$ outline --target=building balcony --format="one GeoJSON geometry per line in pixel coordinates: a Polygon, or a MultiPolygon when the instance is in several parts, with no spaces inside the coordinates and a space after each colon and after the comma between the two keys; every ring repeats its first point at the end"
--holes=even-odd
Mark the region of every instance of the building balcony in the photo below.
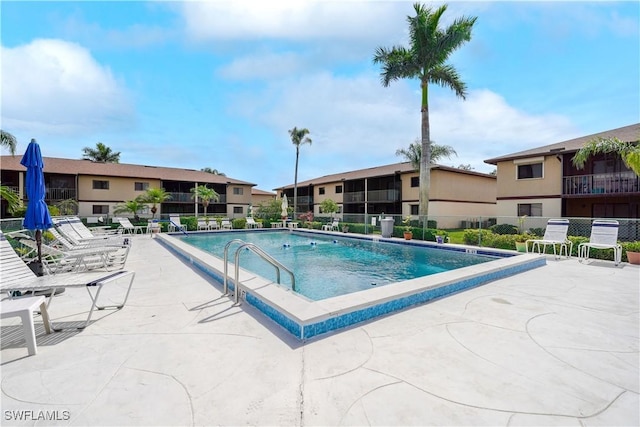
{"type": "MultiPolygon", "coordinates": [[[[77,190],[74,188],[54,188],[48,187],[50,188],[46,188],[45,200],[50,201],[59,201],[66,200],[70,199],[77,200],[77,190]]],[[[25,191],[25,197],[26,195],[26,189],[25,191]]]]}
{"type": "Polygon", "coordinates": [[[636,176],[633,172],[623,172],[625,173],[605,174],[598,174],[569,176],[563,177],[563,196],[569,196],[573,197],[578,196],[607,195],[620,195],[631,194],[640,192],[640,177],[636,176]]]}
{"type": "MultiPolygon", "coordinates": [[[[172,197],[164,203],[194,203],[193,193],[189,192],[188,193],[180,192],[169,192],[168,194],[172,197]]],[[[226,194],[219,194],[219,201],[210,201],[210,205],[217,204],[226,204],[226,194]]]]}

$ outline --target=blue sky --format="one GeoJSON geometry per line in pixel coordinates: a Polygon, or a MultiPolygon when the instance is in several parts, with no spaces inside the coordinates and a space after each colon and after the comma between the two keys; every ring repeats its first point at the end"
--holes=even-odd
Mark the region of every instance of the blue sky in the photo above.
{"type": "MultiPolygon", "coordinates": [[[[377,46],[407,45],[406,16],[413,13],[412,1],[233,1],[198,2],[1,2],[1,127],[18,137],[18,153],[23,151],[32,137],[38,139],[44,156],[82,158],[82,148],[101,142],[121,153],[121,162],[195,169],[210,167],[266,190],[294,183],[295,150],[287,131],[295,126],[309,128],[313,144],[301,146],[298,182],[323,175],[399,162],[395,150],[406,147],[420,135],[420,94],[417,80],[398,81],[385,88],[380,84],[380,69],[370,61],[377,46]]],[[[484,163],[485,159],[640,122],[640,4],[635,2],[453,2],[449,2],[444,25],[461,16],[478,16],[472,40],[449,58],[469,87],[466,100],[458,99],[450,90],[432,86],[429,98],[432,140],[454,147],[459,156],[439,162],[448,166],[469,164],[478,172],[490,172],[493,167],[484,163]]]]}

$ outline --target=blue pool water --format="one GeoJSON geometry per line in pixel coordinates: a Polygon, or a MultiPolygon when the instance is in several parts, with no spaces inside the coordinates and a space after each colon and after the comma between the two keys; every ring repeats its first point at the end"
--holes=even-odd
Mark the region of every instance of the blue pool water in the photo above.
{"type": "MultiPolygon", "coordinates": [[[[471,254],[417,246],[397,244],[376,241],[282,231],[258,231],[241,233],[219,232],[179,237],[185,242],[223,259],[224,246],[231,240],[239,238],[246,242],[254,243],[295,273],[296,292],[314,301],[402,281],[495,260],[495,257],[471,254]]],[[[252,252],[245,250],[240,254],[240,267],[274,281],[277,277],[274,267],[263,260],[252,252]]],[[[288,274],[281,272],[281,285],[291,287],[291,282],[288,274]]],[[[233,244],[229,251],[229,259],[232,263],[239,244],[233,244]]]]}

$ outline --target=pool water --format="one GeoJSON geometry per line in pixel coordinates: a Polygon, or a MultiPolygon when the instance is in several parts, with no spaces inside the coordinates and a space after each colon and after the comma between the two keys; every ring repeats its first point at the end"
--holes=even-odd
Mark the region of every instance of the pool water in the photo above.
{"type": "MultiPolygon", "coordinates": [[[[258,231],[254,232],[219,232],[179,237],[185,242],[223,259],[225,245],[231,240],[239,238],[246,242],[255,244],[292,271],[295,275],[296,292],[312,300],[318,300],[439,273],[495,260],[496,257],[443,250],[434,248],[367,240],[282,231],[258,231]]],[[[243,250],[240,255],[240,267],[276,282],[276,271],[274,267],[249,250],[243,250]]],[[[281,271],[281,285],[291,288],[290,276],[281,271]]],[[[229,260],[233,263],[238,244],[230,245],[229,260]]]]}

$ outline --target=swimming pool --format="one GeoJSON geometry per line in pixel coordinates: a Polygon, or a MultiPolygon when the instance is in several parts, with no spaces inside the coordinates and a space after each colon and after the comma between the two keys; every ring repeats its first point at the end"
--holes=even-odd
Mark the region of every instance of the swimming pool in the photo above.
{"type": "MultiPolygon", "coordinates": [[[[296,292],[314,301],[369,289],[373,286],[381,286],[478,264],[497,259],[493,256],[446,251],[430,247],[382,242],[378,240],[345,238],[337,236],[312,235],[282,231],[251,231],[242,233],[241,240],[255,244],[292,271],[295,275],[296,292]]],[[[219,232],[178,237],[189,244],[223,258],[225,245],[231,240],[237,238],[239,234],[232,232],[219,232]]],[[[276,282],[276,269],[251,251],[240,255],[240,267],[276,282]]],[[[284,273],[281,277],[281,284],[291,289],[291,278],[284,273]]],[[[235,252],[239,244],[229,247],[229,260],[233,262],[235,252]]]]}
{"type": "MultiPolygon", "coordinates": [[[[230,286],[237,286],[240,301],[250,304],[297,339],[304,340],[344,328],[474,287],[545,265],[547,258],[543,255],[530,253],[520,254],[516,252],[489,248],[479,248],[452,244],[438,245],[433,242],[408,241],[353,234],[349,237],[354,240],[377,240],[398,245],[414,245],[431,247],[448,254],[456,252],[494,257],[495,260],[380,286],[372,286],[368,289],[313,301],[283,286],[275,285],[272,280],[241,268],[238,283],[230,286]]],[[[224,278],[224,263],[221,258],[201,249],[195,247],[178,238],[179,234],[162,233],[155,236],[156,240],[182,259],[214,280],[212,284],[221,289],[224,278]]],[[[342,234],[310,230],[289,231],[284,229],[282,233],[302,234],[316,239],[322,236],[342,237],[342,234]]],[[[236,230],[229,232],[241,240],[247,231],[236,230]]],[[[194,237],[199,234],[208,235],[223,233],[219,231],[188,233],[194,237]]],[[[233,265],[228,271],[233,277],[233,265]]]]}

